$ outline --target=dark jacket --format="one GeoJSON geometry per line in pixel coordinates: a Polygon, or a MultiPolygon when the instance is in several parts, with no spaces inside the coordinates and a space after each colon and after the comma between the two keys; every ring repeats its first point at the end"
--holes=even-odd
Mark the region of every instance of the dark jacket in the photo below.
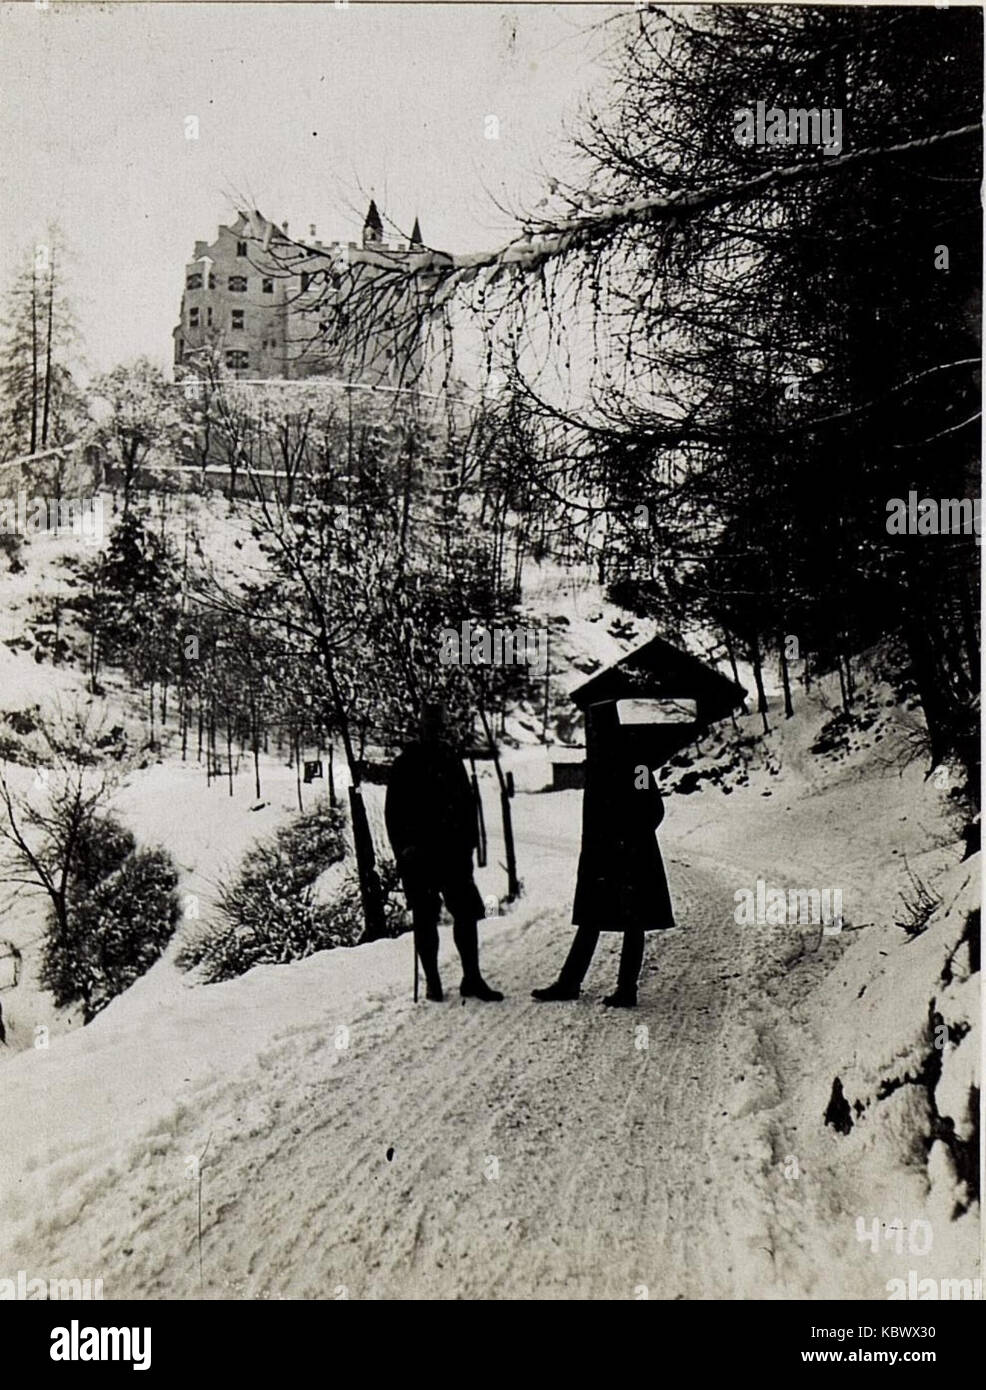
{"type": "Polygon", "coordinates": [[[440,867],[457,867],[471,863],[472,852],[478,843],[477,815],[472,788],[461,759],[451,747],[439,742],[409,744],[395,761],[389,773],[385,804],[385,821],[389,838],[400,868],[408,850],[425,862],[440,867]]]}
{"type": "Polygon", "coordinates": [[[664,817],[663,802],[652,772],[637,763],[617,728],[608,723],[604,730],[588,733],[586,785],[583,800],[583,827],[572,922],[600,930],[612,931],[666,929],[674,926],[673,907],[662,857],[654,834],[664,817]]]}

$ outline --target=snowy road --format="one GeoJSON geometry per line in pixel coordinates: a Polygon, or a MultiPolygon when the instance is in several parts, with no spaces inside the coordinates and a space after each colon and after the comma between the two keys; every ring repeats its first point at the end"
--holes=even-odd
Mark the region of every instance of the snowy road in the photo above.
{"type": "MultiPolygon", "coordinates": [[[[12,1059],[4,1067],[6,1266],[33,1275],[104,1278],[106,1297],[580,1299],[878,1297],[911,1257],[874,1256],[857,1238],[857,1218],[933,1217],[944,1273],[971,1269],[975,1222],[952,1220],[957,1191],[946,1175],[933,1212],[917,1139],[927,1122],[917,1087],[900,1084],[920,1064],[935,973],[963,930],[957,914],[915,946],[900,946],[891,925],[822,940],[820,932],[736,926],[734,890],[754,880],[769,844],[772,873],[796,883],[848,882],[862,911],[883,897],[899,862],[873,849],[893,836],[916,855],[928,835],[898,804],[912,789],[884,777],[771,797],[770,788],[676,803],[661,836],[681,931],[649,934],[637,1011],[610,1013],[600,1003],[614,982],[620,937],[604,936],[580,1002],[548,1005],[531,1001],[530,988],[554,979],[571,936],[569,916],[578,845],[577,793],[519,795],[513,805],[524,897],[483,932],[483,972],[508,995],[502,1005],[460,1000],[451,931],[441,932],[445,1004],[412,1003],[410,938],[321,954],[287,967],[263,967],[225,985],[197,986],[164,960],[89,1026],[12,1059]],[[848,1140],[822,1122],[836,1072],[851,1077],[868,1115],[848,1140]]],[[[484,894],[502,886],[502,847],[491,839],[489,867],[478,876],[484,894]]]]}
{"type": "MultiPolygon", "coordinates": [[[[207,1266],[227,1279],[229,1293],[320,1297],[343,1285],[353,1297],[628,1297],[643,1283],[654,1297],[705,1296],[730,1289],[729,1260],[718,1239],[737,1200],[736,1169],[715,1163],[718,1133],[735,1083],[728,1037],[736,1018],[736,944],[712,921],[692,935],[651,940],[638,1014],[608,1015],[599,1004],[602,962],[580,1004],[541,1006],[527,998],[531,984],[552,978],[570,929],[563,919],[508,933],[487,950],[488,973],[509,995],[502,1007],[469,1002],[417,1008],[398,1000],[355,1027],[350,1051],[328,1076],[312,1074],[299,1094],[293,1054],[284,1058],[279,1094],[296,1093],[289,1110],[281,1107],[277,1132],[217,1157],[209,1175],[210,1206],[222,1205],[223,1219],[206,1238],[207,1266]]],[[[701,875],[689,882],[688,894],[702,895],[701,875]]]]}
{"type": "Polygon", "coordinates": [[[765,963],[752,938],[723,923],[724,886],[707,867],[686,869],[672,861],[678,907],[688,931],[649,936],[638,1012],[612,1014],[599,1003],[614,974],[619,937],[605,937],[581,1002],[538,1006],[529,997],[530,987],[553,978],[570,935],[566,909],[494,928],[484,947],[486,972],[508,995],[501,1006],[459,1001],[448,933],[443,932],[445,979],[452,988],[445,1005],[411,1004],[406,985],[381,993],[348,1023],[344,1047],[324,1020],[299,1027],[263,1055],[260,1077],[185,1100],[195,1151],[212,1134],[203,1165],[202,1285],[193,1192],[174,1180],[176,1139],[162,1141],[125,1180],[132,1206],[122,1227],[119,1186],[94,1182],[75,1223],[48,1233],[45,1267],[112,1270],[112,1295],[154,1297],[551,1298],[652,1297],[737,1296],[737,1262],[748,1293],[770,1270],[771,1201],[762,1176],[769,1152],[738,1157],[728,1133],[750,1047],[740,1038],[754,973],[761,982],[765,963]]]}

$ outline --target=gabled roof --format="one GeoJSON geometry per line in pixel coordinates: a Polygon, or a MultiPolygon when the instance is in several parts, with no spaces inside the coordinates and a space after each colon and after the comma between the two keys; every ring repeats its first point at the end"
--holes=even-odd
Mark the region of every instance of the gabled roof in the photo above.
{"type": "Polygon", "coordinates": [[[662,639],[655,637],[571,692],[571,698],[581,711],[593,704],[624,699],[691,699],[697,703],[698,722],[709,723],[725,717],[742,704],[747,694],[743,688],[694,656],[673,646],[662,639]]]}

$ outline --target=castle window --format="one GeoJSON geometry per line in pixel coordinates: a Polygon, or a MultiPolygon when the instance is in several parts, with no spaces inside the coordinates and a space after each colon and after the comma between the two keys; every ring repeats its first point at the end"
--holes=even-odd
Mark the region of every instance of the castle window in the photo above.
{"type": "Polygon", "coordinates": [[[177,341],[176,361],[180,363],[183,359],[184,347],[184,340],[180,338],[177,341]]]}
{"type": "Polygon", "coordinates": [[[227,367],[234,369],[246,369],[249,364],[249,355],[246,351],[236,350],[231,350],[226,352],[225,359],[227,367]]]}
{"type": "Polygon", "coordinates": [[[237,241],[237,257],[247,257],[247,243],[244,241],[237,241]]]}
{"type": "Polygon", "coordinates": [[[264,278],[262,282],[262,291],[266,294],[272,294],[274,289],[273,278],[264,278]]]}
{"type": "Polygon", "coordinates": [[[212,306],[208,306],[206,311],[207,319],[207,326],[211,327],[213,324],[213,310],[212,306]]]}
{"type": "Polygon", "coordinates": [[[211,290],[215,290],[216,286],[216,279],[215,274],[210,272],[208,278],[208,288],[211,290]]]}
{"type": "Polygon", "coordinates": [[[201,274],[195,273],[187,276],[186,281],[186,287],[189,291],[203,288],[203,278],[201,274]]]}
{"type": "Polygon", "coordinates": [[[244,310],[240,309],[232,309],[232,329],[235,331],[244,331],[244,310]]]}
{"type": "Polygon", "coordinates": [[[198,306],[194,306],[189,309],[189,327],[194,328],[199,328],[199,317],[200,311],[198,306]]]}
{"type": "Polygon", "coordinates": [[[228,282],[228,287],[231,292],[245,292],[247,289],[247,276],[230,276],[228,282]]]}

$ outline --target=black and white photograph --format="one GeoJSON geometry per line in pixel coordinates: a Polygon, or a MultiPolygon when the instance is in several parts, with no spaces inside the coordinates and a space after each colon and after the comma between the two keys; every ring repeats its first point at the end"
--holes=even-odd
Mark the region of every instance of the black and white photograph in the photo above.
{"type": "Polygon", "coordinates": [[[981,1301],[980,641],[983,9],[965,4],[212,3],[0,3],[0,1300],[49,1304],[37,1363],[112,1362],[152,1370],[155,1307],[223,1303],[259,1336],[282,1305],[321,1302],[653,1302],[706,1308],[688,1336],[717,1340],[712,1305],[801,1304],[788,1360],[944,1364],[938,1305],[981,1301]]]}

